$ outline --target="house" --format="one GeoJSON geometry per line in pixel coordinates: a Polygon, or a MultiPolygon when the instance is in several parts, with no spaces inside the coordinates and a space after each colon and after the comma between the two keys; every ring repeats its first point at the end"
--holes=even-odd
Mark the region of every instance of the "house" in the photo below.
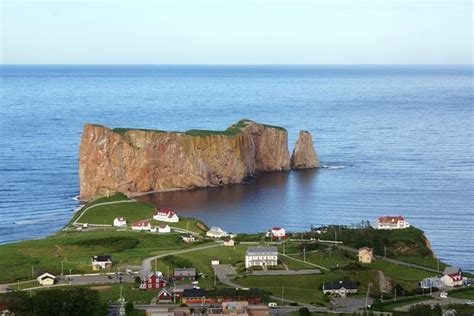
{"type": "Polygon", "coordinates": [[[163,274],[159,271],[155,271],[153,272],[149,272],[145,280],[142,280],[142,282],[139,287],[141,289],[147,290],[154,289],[160,289],[166,287],[166,280],[163,279],[163,274]]]}
{"type": "Polygon", "coordinates": [[[207,230],[206,236],[213,238],[218,238],[227,237],[228,235],[229,234],[222,229],[222,228],[214,226],[215,227],[211,227],[211,228],[208,232],[207,230]]]}
{"type": "Polygon", "coordinates": [[[108,269],[112,266],[112,262],[111,255],[97,255],[92,257],[92,270],[94,271],[98,271],[104,269],[108,269]]]}
{"type": "Polygon", "coordinates": [[[113,222],[113,226],[116,227],[123,227],[127,225],[127,222],[125,218],[123,217],[116,217],[113,222]]]}
{"type": "Polygon", "coordinates": [[[166,288],[162,288],[157,295],[157,297],[156,301],[162,303],[170,303],[174,301],[174,295],[172,290],[166,288]]]}
{"type": "Polygon", "coordinates": [[[230,238],[231,237],[227,237],[223,239],[224,243],[223,241],[223,245],[229,247],[233,247],[235,244],[234,239],[230,238]]]}
{"type": "Polygon", "coordinates": [[[215,266],[220,264],[220,261],[217,259],[212,259],[211,262],[211,266],[215,266]]]}
{"type": "Polygon", "coordinates": [[[196,277],[196,269],[194,268],[175,268],[174,271],[173,280],[180,281],[195,281],[196,277]]]}
{"type": "Polygon", "coordinates": [[[358,250],[358,261],[361,263],[365,263],[370,264],[373,260],[374,259],[373,254],[373,248],[363,247],[358,250]]]}
{"type": "Polygon", "coordinates": [[[276,247],[253,247],[246,250],[245,263],[245,267],[248,268],[254,266],[260,266],[264,268],[264,269],[268,266],[277,266],[278,262],[278,251],[276,247]]]}
{"type": "Polygon", "coordinates": [[[206,291],[202,289],[192,288],[194,289],[184,289],[184,290],[181,297],[181,303],[184,304],[209,304],[214,302],[214,300],[210,299],[207,295],[206,291]]]}
{"type": "Polygon", "coordinates": [[[444,284],[445,286],[449,287],[453,287],[462,286],[464,282],[462,277],[460,274],[456,273],[452,273],[452,274],[443,275],[440,279],[444,284]]]}
{"type": "Polygon", "coordinates": [[[45,286],[54,285],[56,278],[57,277],[47,272],[44,273],[37,277],[37,282],[38,280],[39,284],[45,286]]]}
{"type": "Polygon", "coordinates": [[[443,274],[443,275],[456,274],[460,274],[460,275],[462,274],[462,270],[460,268],[449,266],[448,266],[444,269],[443,274]]]}
{"type": "Polygon", "coordinates": [[[151,231],[151,225],[149,221],[140,221],[132,224],[132,230],[137,231],[151,231]]]}
{"type": "Polygon", "coordinates": [[[192,243],[196,241],[196,240],[195,236],[191,235],[186,235],[188,236],[182,236],[182,240],[186,243],[192,243]]]}
{"type": "Polygon", "coordinates": [[[152,218],[158,221],[171,222],[179,222],[179,218],[175,212],[170,208],[159,208],[157,209],[156,209],[154,214],[152,218]]]}
{"type": "Polygon", "coordinates": [[[438,277],[437,276],[435,277],[431,277],[423,279],[420,283],[420,287],[423,289],[437,288],[440,289],[445,287],[445,285],[443,281],[438,277]]]}
{"type": "Polygon", "coordinates": [[[376,228],[379,229],[385,230],[400,229],[404,229],[410,227],[410,224],[401,216],[387,216],[383,217],[379,217],[377,221],[377,225],[376,228]]]}
{"type": "Polygon", "coordinates": [[[161,233],[170,233],[171,231],[171,229],[169,225],[165,224],[161,224],[158,228],[158,232],[161,233]]]}
{"type": "Polygon", "coordinates": [[[267,232],[266,236],[271,238],[281,240],[281,239],[286,237],[286,231],[284,228],[278,227],[273,227],[267,232]]]}
{"type": "Polygon", "coordinates": [[[323,284],[323,293],[326,294],[337,295],[341,297],[345,297],[348,294],[358,293],[358,287],[357,282],[344,280],[345,281],[338,281],[328,282],[323,284]]]}

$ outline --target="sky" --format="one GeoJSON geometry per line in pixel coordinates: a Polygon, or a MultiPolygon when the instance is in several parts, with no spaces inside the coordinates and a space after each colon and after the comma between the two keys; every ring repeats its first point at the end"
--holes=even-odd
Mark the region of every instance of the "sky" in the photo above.
{"type": "Polygon", "coordinates": [[[7,64],[471,64],[473,56],[473,1],[443,0],[185,0],[84,0],[80,1],[0,0],[1,37],[0,64],[7,64]]]}

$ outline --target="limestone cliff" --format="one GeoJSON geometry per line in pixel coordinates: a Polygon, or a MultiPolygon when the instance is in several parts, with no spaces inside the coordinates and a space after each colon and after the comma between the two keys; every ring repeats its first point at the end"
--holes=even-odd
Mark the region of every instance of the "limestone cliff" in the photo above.
{"type": "Polygon", "coordinates": [[[290,159],[288,149],[288,135],[285,129],[256,123],[248,120],[243,120],[223,131],[212,131],[192,130],[185,132],[172,132],[131,129],[111,129],[100,125],[85,124],[81,141],[79,162],[80,194],[81,199],[87,200],[117,192],[129,194],[174,189],[183,189],[212,186],[241,182],[244,178],[260,172],[286,170],[290,169],[290,159]]]}
{"type": "Polygon", "coordinates": [[[320,168],[320,162],[318,157],[313,146],[312,136],[309,132],[305,131],[300,131],[299,136],[292,154],[291,159],[291,169],[303,169],[320,168]]]}

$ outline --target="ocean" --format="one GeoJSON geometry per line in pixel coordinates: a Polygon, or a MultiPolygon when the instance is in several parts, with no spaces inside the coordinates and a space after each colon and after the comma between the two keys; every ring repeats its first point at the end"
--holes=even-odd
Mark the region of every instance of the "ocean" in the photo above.
{"type": "Polygon", "coordinates": [[[291,151],[300,129],[310,130],[323,167],[319,170],[263,174],[248,183],[217,188],[159,194],[142,198],[161,205],[175,207],[183,214],[196,217],[234,232],[251,232],[265,230],[272,226],[282,226],[291,231],[306,230],[311,225],[342,224],[353,225],[365,220],[374,221],[380,215],[403,215],[413,225],[425,231],[436,254],[444,261],[474,272],[474,225],[473,66],[155,66],[0,66],[0,243],[44,237],[57,231],[69,220],[79,203],[72,198],[78,194],[78,150],[83,124],[87,122],[116,127],[130,127],[169,130],[206,129],[223,129],[243,118],[288,128],[291,151]]]}

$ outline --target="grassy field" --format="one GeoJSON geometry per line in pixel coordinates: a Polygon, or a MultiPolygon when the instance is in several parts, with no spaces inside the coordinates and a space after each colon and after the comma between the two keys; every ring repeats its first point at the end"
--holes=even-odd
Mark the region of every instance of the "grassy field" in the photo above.
{"type": "Polygon", "coordinates": [[[72,273],[91,273],[90,261],[91,256],[99,254],[112,254],[114,268],[132,265],[140,265],[143,259],[152,255],[157,252],[190,247],[179,240],[178,235],[159,235],[135,232],[99,231],[91,231],[89,232],[79,232],[65,233],[39,240],[30,240],[12,244],[0,245],[0,272],[0,283],[16,282],[18,280],[27,280],[32,278],[32,266],[34,271],[34,277],[42,271],[48,271],[54,274],[61,274],[61,260],[65,271],[72,269],[72,273]]]}
{"type": "Polygon", "coordinates": [[[421,302],[432,299],[432,297],[430,296],[423,295],[421,296],[411,297],[399,299],[396,301],[393,300],[379,303],[372,306],[372,310],[379,311],[388,311],[386,312],[394,311],[395,308],[404,306],[410,304],[421,302]]]}
{"type": "Polygon", "coordinates": [[[394,264],[384,261],[380,260],[376,260],[369,265],[366,265],[371,269],[375,269],[383,271],[386,277],[390,279],[392,283],[398,283],[404,288],[408,290],[412,290],[418,287],[418,282],[424,278],[433,276],[433,273],[422,270],[415,269],[394,264]]]}
{"type": "MultiPolygon", "coordinates": [[[[84,206],[83,209],[76,214],[73,220],[80,216],[78,222],[83,223],[104,225],[102,224],[111,225],[116,217],[123,217],[127,219],[129,225],[141,220],[151,220],[153,225],[158,225],[162,222],[152,220],[155,208],[154,206],[138,201],[132,200],[120,193],[107,198],[106,196],[84,206]],[[117,202],[122,201],[125,203],[119,203],[103,205],[98,205],[102,203],[113,202],[117,202]]],[[[176,223],[165,223],[172,227],[188,230],[200,234],[207,231],[207,226],[203,223],[193,218],[184,217],[180,217],[180,221],[176,223]]]]}
{"type": "Polygon", "coordinates": [[[457,298],[462,299],[470,300],[474,300],[474,288],[462,288],[464,289],[459,289],[453,290],[449,292],[449,297],[457,298]]]}

